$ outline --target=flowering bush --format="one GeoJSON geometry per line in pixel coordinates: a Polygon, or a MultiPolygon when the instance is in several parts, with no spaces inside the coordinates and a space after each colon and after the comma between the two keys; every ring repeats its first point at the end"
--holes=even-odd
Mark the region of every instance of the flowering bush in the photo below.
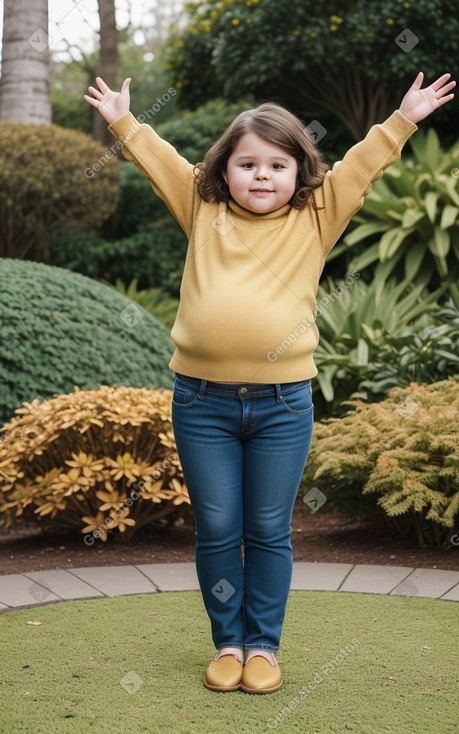
{"type": "Polygon", "coordinates": [[[165,516],[190,513],[190,503],[172,431],[171,416],[171,391],[102,386],[98,391],[76,391],[41,403],[37,400],[16,410],[17,416],[1,430],[0,459],[0,521],[7,527],[19,521],[35,521],[45,526],[77,530],[85,534],[84,542],[91,546],[97,538],[106,541],[110,533],[116,530],[130,537],[142,526],[165,516]]]}
{"type": "Polygon", "coordinates": [[[344,417],[328,419],[315,424],[314,436],[302,485],[303,491],[316,484],[326,498],[325,510],[335,508],[349,517],[355,518],[382,515],[404,533],[413,533],[420,546],[433,545],[451,547],[451,538],[459,527],[459,431],[457,418],[459,407],[459,380],[449,379],[429,385],[412,384],[407,388],[394,388],[389,391],[387,399],[379,403],[366,404],[355,399],[348,403],[352,408],[344,417]]]}

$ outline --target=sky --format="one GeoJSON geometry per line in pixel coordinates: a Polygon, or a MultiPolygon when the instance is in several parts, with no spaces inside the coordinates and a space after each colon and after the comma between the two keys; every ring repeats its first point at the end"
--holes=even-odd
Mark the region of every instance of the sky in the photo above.
{"type": "MultiPolygon", "coordinates": [[[[99,28],[98,9],[98,0],[49,0],[48,4],[49,12],[49,22],[50,50],[63,61],[68,60],[67,43],[82,47],[87,53],[93,51],[97,44],[97,32],[99,28]]],[[[164,4],[164,0],[116,0],[116,17],[118,28],[126,25],[129,17],[128,10],[130,9],[133,24],[147,24],[152,17],[150,13],[157,2],[164,4]]],[[[3,30],[3,0],[0,0],[0,54],[1,52],[1,41],[3,30]]],[[[74,57],[79,57],[75,49],[73,53],[74,57]]],[[[181,0],[174,0],[177,5],[181,0]]]]}

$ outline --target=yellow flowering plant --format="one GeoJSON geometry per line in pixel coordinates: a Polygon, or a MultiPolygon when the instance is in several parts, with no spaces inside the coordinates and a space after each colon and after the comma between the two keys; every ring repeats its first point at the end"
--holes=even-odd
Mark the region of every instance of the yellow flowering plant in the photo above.
{"type": "Polygon", "coordinates": [[[130,538],[140,527],[169,516],[171,520],[191,515],[190,502],[175,444],[171,421],[171,390],[101,386],[100,390],[84,391],[75,388],[75,392],[42,402],[38,399],[16,410],[16,416],[0,430],[0,526],[7,528],[19,522],[37,522],[46,529],[56,526],[84,533],[85,543],[91,545],[97,537],[105,542],[110,534],[117,531],[130,538]]]}

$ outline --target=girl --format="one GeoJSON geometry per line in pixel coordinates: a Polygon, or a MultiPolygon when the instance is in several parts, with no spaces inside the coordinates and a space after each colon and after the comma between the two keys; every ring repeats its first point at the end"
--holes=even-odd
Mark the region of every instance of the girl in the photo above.
{"type": "Polygon", "coordinates": [[[239,115],[196,167],[190,164],[146,124],[140,124],[129,111],[129,78],[123,83],[121,93],[112,92],[100,77],[84,98],[102,114],[113,134],[122,142],[124,157],[134,161],[166,204],[189,238],[178,312],[171,334],[176,349],[169,366],[175,373],[172,406],[173,429],[195,518],[197,572],[217,652],[207,669],[203,685],[212,690],[269,693],[281,688],[282,676],[274,653],[278,651],[292,572],[291,523],[293,508],[309,449],[313,423],[311,380],[317,373],[312,356],[319,337],[315,322],[317,289],[325,258],[385,168],[395,161],[419,121],[454,97],[448,73],[423,90],[421,72],[399,106],[384,124],[373,126],[363,141],[351,148],[340,163],[327,172],[305,126],[295,116],[277,104],[263,104],[239,115]]]}

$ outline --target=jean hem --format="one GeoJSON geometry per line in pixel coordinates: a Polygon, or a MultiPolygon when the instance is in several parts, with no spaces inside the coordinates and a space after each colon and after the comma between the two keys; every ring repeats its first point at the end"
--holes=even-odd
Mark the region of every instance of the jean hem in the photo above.
{"type": "Polygon", "coordinates": [[[251,645],[244,645],[244,650],[261,650],[269,652],[278,652],[279,648],[271,645],[255,644],[251,645]]]}

